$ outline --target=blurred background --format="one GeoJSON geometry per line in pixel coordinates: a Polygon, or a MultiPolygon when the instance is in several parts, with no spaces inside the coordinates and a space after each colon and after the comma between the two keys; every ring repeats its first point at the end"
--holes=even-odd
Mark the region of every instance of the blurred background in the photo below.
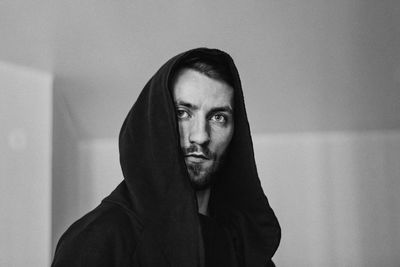
{"type": "Polygon", "coordinates": [[[210,0],[204,1],[103,0],[15,1],[0,0],[0,266],[49,266],[58,239],[71,223],[96,206],[122,179],[118,158],[117,137],[125,116],[146,82],[167,59],[185,50],[201,46],[221,48],[231,54],[241,74],[260,176],[264,190],[282,226],[282,242],[273,260],[279,266],[400,266],[400,105],[400,0],[383,0],[291,1],[287,0],[245,1],[210,0]]]}

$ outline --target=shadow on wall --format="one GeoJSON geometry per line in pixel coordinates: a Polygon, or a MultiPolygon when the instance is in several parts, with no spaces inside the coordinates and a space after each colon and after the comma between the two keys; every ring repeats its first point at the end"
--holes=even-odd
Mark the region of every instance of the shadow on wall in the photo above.
{"type": "Polygon", "coordinates": [[[76,220],[97,206],[103,198],[107,196],[123,179],[119,164],[118,141],[109,139],[87,140],[80,139],[76,131],[76,125],[72,120],[67,103],[64,99],[62,93],[55,83],[54,106],[54,114],[53,118],[54,122],[53,143],[53,166],[52,173],[53,179],[52,190],[52,256],[59,239],[62,233],[76,220]]]}
{"type": "Polygon", "coordinates": [[[86,177],[79,177],[78,171],[79,165],[79,150],[78,148],[79,142],[74,123],[71,119],[68,107],[61,92],[57,89],[58,87],[56,83],[54,86],[53,119],[53,151],[52,174],[53,179],[52,184],[52,256],[59,238],[69,225],[78,218],[82,204],[81,192],[87,190],[82,184],[86,177]]]}

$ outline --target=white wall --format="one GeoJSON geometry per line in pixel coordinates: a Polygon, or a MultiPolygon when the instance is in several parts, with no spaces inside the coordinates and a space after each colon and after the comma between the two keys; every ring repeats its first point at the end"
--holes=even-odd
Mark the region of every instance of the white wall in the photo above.
{"type": "Polygon", "coordinates": [[[278,266],[372,266],[399,266],[400,260],[400,196],[399,192],[400,186],[400,131],[374,131],[376,132],[282,134],[257,136],[254,140],[259,173],[265,191],[278,217],[282,227],[282,242],[275,257],[278,266]]]}
{"type": "Polygon", "coordinates": [[[51,236],[51,145],[52,123],[52,78],[50,74],[6,63],[0,61],[0,191],[0,266],[48,266],[50,262],[51,236]]]}
{"type": "Polygon", "coordinates": [[[58,27],[58,66],[66,72],[62,86],[79,124],[78,131],[83,138],[114,138],[127,112],[150,77],[170,57],[187,49],[200,46],[218,47],[230,52],[238,66],[245,92],[247,107],[253,131],[257,133],[343,130],[354,131],[398,128],[400,124],[400,26],[400,0],[368,1],[364,0],[306,1],[261,1],[257,0],[239,1],[230,0],[170,1],[164,3],[148,1],[101,1],[82,3],[71,0],[61,1],[59,16],[61,23],[58,27]],[[113,108],[104,109],[104,103],[113,108]]]}

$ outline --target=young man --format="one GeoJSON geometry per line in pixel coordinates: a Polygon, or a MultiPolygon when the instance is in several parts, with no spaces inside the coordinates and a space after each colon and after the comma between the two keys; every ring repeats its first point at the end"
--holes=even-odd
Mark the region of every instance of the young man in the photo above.
{"type": "Polygon", "coordinates": [[[273,266],[271,259],[280,242],[280,226],[261,188],[255,164],[252,144],[239,76],[231,57],[224,52],[214,49],[198,48],[178,55],[163,65],[147,84],[129,113],[122,127],[119,140],[120,159],[124,180],[98,207],[73,224],[61,238],[56,250],[53,266],[262,266],[273,266]]]}

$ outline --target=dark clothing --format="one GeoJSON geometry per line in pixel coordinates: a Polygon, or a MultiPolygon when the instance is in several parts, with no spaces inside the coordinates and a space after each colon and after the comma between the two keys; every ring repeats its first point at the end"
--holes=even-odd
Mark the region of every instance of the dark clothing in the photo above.
{"type": "Polygon", "coordinates": [[[279,245],[280,237],[280,226],[262,190],[256,168],[250,131],[247,118],[239,75],[231,57],[224,52],[214,49],[199,48],[180,54],[164,64],[145,86],[138,99],[128,114],[122,127],[119,139],[120,159],[124,180],[99,206],[72,225],[61,238],[58,243],[52,267],[67,266],[185,266],[189,267],[200,266],[265,266],[272,263],[271,259],[279,245]],[[179,63],[187,57],[221,57],[229,67],[234,76],[234,134],[227,153],[225,163],[221,169],[217,180],[212,186],[209,204],[210,218],[198,215],[196,197],[189,180],[179,142],[179,135],[170,83],[179,63]]]}

